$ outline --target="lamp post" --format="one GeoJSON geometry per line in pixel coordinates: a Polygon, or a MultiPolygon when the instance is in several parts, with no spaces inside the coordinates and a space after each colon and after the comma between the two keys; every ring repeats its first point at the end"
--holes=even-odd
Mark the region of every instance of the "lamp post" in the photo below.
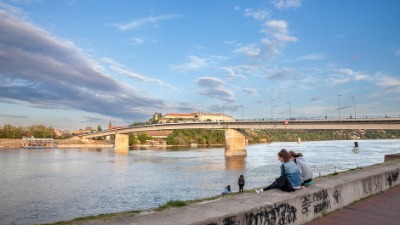
{"type": "Polygon", "coordinates": [[[273,99],[271,95],[271,120],[273,120],[273,99]]]}
{"type": "Polygon", "coordinates": [[[356,119],[356,107],[355,96],[352,96],[354,109],[354,116],[355,114],[354,118],[356,119]]]}
{"type": "Polygon", "coordinates": [[[242,109],[242,120],[244,120],[244,109],[243,105],[240,105],[240,106],[242,109]]]}
{"type": "Polygon", "coordinates": [[[291,119],[292,118],[291,113],[291,102],[290,101],[286,102],[289,104],[289,111],[290,115],[289,119],[291,119]]]}
{"type": "Polygon", "coordinates": [[[340,97],[342,95],[338,92],[337,91],[338,105],[339,119],[341,118],[340,107],[340,97]]]}

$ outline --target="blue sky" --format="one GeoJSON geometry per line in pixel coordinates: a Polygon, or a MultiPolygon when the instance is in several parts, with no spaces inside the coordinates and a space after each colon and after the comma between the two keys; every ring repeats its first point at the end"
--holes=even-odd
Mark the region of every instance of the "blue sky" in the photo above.
{"type": "Polygon", "coordinates": [[[354,105],[358,116],[400,116],[400,0],[350,0],[346,1],[328,0],[324,1],[312,0],[207,0],[199,1],[177,0],[168,1],[156,0],[137,1],[125,0],[108,1],[84,0],[0,0],[0,124],[29,125],[40,124],[68,130],[100,125],[105,128],[110,120],[116,125],[127,125],[137,121],[147,121],[155,112],[168,113],[185,113],[198,111],[229,114],[236,118],[288,118],[290,114],[294,117],[339,117],[339,112],[342,117],[354,116],[354,105]]]}

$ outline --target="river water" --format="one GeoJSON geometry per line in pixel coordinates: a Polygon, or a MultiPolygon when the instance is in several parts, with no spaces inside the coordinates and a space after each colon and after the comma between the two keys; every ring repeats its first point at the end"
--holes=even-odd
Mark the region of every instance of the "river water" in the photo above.
{"type": "Polygon", "coordinates": [[[246,181],[245,190],[263,187],[272,182],[279,174],[279,162],[276,155],[281,148],[303,153],[314,172],[314,177],[383,162],[385,154],[400,153],[400,140],[359,140],[360,154],[355,154],[351,151],[354,146],[354,141],[330,141],[294,143],[288,142],[251,145],[247,146],[247,157],[225,158],[223,148],[198,148],[151,150],[136,150],[125,153],[119,153],[107,148],[99,149],[81,149],[19,150],[11,149],[0,150],[0,224],[37,224],[68,220],[78,217],[138,209],[143,210],[159,206],[170,200],[186,200],[204,198],[219,195],[225,186],[230,184],[233,192],[238,192],[237,179],[242,173],[246,181]]]}

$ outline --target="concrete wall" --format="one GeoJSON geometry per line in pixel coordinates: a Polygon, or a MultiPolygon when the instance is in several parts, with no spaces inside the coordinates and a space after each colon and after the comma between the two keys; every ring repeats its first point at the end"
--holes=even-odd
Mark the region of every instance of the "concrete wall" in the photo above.
{"type": "Polygon", "coordinates": [[[194,204],[181,208],[175,208],[158,212],[146,212],[133,217],[116,220],[114,224],[157,224],[161,225],[166,224],[219,225],[272,225],[285,224],[292,225],[303,224],[348,205],[354,202],[372,195],[386,190],[400,183],[398,178],[400,170],[400,160],[392,160],[379,165],[371,166],[360,170],[350,171],[334,176],[316,179],[311,187],[290,193],[279,191],[281,190],[271,190],[257,194],[249,193],[232,197],[224,198],[208,202],[203,202],[194,204]]]}

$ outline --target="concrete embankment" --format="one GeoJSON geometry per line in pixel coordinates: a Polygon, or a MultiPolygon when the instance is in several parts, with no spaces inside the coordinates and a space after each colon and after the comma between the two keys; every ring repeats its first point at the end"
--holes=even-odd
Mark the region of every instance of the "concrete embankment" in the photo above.
{"type": "Polygon", "coordinates": [[[143,212],[132,217],[119,217],[112,220],[93,220],[85,222],[85,224],[133,224],[138,225],[142,224],[167,225],[189,224],[194,225],[223,225],[227,224],[234,225],[294,224],[293,225],[306,223],[357,201],[370,196],[384,191],[399,184],[400,160],[392,158],[393,159],[381,164],[367,167],[317,179],[311,187],[290,193],[274,190],[263,192],[259,194],[253,193],[247,193],[236,196],[218,199],[213,201],[196,203],[180,208],[174,208],[162,211],[143,212]]]}
{"type": "MultiPolygon", "coordinates": [[[[85,142],[76,137],[75,138],[67,139],[55,139],[54,142],[55,147],[60,148],[110,148],[114,147],[114,145],[113,141],[107,140],[89,140],[85,142]]],[[[0,139],[0,148],[9,148],[14,149],[21,148],[23,147],[23,143],[22,139],[0,139]]]]}

